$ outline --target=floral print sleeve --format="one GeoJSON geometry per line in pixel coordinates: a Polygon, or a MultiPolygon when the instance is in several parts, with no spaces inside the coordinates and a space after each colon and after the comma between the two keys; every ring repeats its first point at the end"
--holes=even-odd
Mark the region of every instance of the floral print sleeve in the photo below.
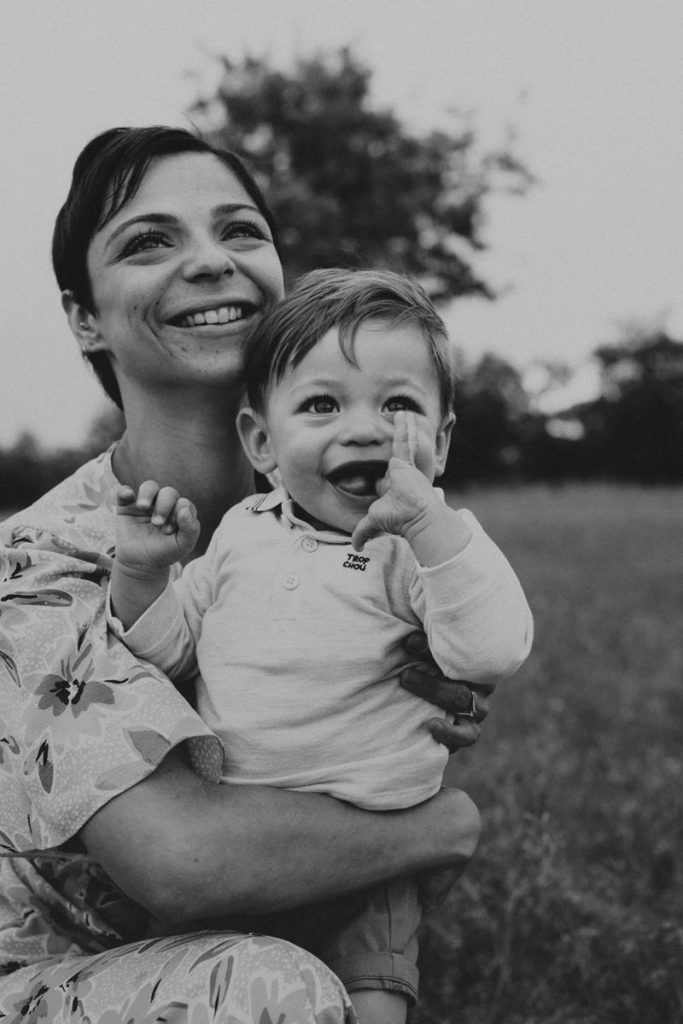
{"type": "Polygon", "coordinates": [[[105,614],[106,587],[113,549],[114,517],[110,496],[116,484],[108,453],[88,464],[28,510],[0,525],[0,767],[0,849],[24,851],[58,846],[74,835],[96,810],[115,795],[141,780],[158,765],[170,748],[189,737],[203,737],[203,757],[194,756],[195,767],[210,779],[218,779],[222,756],[221,746],[167,679],[149,664],[138,660],[107,633],[105,614]]]}

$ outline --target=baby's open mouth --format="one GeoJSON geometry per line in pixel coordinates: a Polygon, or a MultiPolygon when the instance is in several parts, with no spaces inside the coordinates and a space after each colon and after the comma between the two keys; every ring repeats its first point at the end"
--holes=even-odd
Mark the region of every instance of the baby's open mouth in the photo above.
{"type": "Polygon", "coordinates": [[[371,461],[357,461],[346,463],[331,472],[328,476],[329,482],[338,489],[347,494],[359,497],[370,497],[374,498],[378,496],[378,483],[384,477],[387,467],[387,463],[379,460],[371,461]]]}

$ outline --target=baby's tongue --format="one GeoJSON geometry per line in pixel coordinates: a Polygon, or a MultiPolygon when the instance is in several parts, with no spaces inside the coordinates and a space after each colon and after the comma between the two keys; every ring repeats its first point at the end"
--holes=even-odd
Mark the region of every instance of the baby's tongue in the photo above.
{"type": "Polygon", "coordinates": [[[337,486],[348,493],[357,496],[376,495],[376,482],[374,476],[358,472],[351,472],[341,477],[337,481],[337,486]]]}

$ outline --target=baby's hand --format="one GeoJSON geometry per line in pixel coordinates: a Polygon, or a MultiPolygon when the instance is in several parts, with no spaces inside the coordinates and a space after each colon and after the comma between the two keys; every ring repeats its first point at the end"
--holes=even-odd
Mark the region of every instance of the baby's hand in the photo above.
{"type": "Polygon", "coordinates": [[[384,477],[377,486],[381,496],[370,506],[366,515],[356,527],[352,536],[352,544],[356,550],[361,550],[367,541],[382,533],[397,534],[408,538],[412,528],[417,527],[429,510],[442,504],[439,499],[430,481],[417,467],[420,440],[417,423],[413,413],[403,410],[395,414],[392,454],[384,477]]]}
{"type": "Polygon", "coordinates": [[[116,560],[120,566],[142,573],[146,571],[166,568],[188,556],[194,548],[200,532],[195,506],[171,487],[161,487],[154,481],[145,481],[139,488],[137,496],[131,487],[123,486],[117,489],[116,526],[116,560]]]}

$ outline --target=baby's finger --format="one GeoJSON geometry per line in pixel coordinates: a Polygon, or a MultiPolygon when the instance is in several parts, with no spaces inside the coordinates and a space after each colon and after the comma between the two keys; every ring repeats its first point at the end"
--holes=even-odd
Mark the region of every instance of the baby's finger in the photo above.
{"type": "Polygon", "coordinates": [[[351,538],[352,545],[355,551],[361,552],[366,542],[376,536],[378,532],[373,525],[369,517],[366,516],[356,525],[351,538]]]}
{"type": "Polygon", "coordinates": [[[174,487],[166,486],[159,490],[152,510],[151,523],[156,526],[160,526],[169,521],[172,517],[180,496],[178,492],[174,487]]]}
{"type": "Polygon", "coordinates": [[[179,498],[175,508],[175,520],[179,531],[189,537],[198,536],[200,529],[200,525],[198,520],[195,506],[186,498],[179,498]]]}
{"type": "Polygon", "coordinates": [[[135,503],[136,497],[135,492],[132,487],[125,485],[119,485],[115,491],[115,501],[117,506],[124,508],[135,503]]]}
{"type": "Polygon", "coordinates": [[[138,489],[136,506],[141,510],[150,510],[154,504],[159,488],[159,484],[153,480],[147,480],[142,483],[138,489]]]}
{"type": "Polygon", "coordinates": [[[400,410],[394,416],[394,431],[392,445],[392,455],[396,458],[414,465],[417,451],[417,428],[414,415],[406,410],[400,410]]]}
{"type": "Polygon", "coordinates": [[[145,518],[148,514],[148,508],[141,507],[138,501],[138,497],[134,489],[126,485],[119,485],[114,492],[116,504],[115,512],[118,517],[137,518],[145,518]]]}

